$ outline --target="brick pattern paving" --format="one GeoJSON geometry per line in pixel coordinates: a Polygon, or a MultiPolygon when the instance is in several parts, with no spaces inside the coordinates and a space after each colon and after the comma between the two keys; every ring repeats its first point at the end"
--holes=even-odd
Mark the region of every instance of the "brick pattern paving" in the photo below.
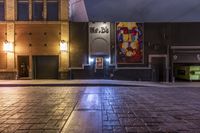
{"type": "Polygon", "coordinates": [[[47,88],[49,87],[43,88],[37,88],[34,87],[30,88],[0,88],[0,132],[4,133],[13,133],[11,132],[22,133],[26,132],[37,133],[44,132],[51,133],[55,133],[60,132],[74,108],[79,98],[83,88],[47,88]]]}
{"type": "Polygon", "coordinates": [[[196,133],[200,132],[200,88],[139,88],[107,88],[103,90],[103,97],[102,101],[103,111],[103,133],[121,133],[125,132],[136,133],[196,133]]]}
{"type": "MultiPolygon", "coordinates": [[[[100,87],[97,94],[101,96],[102,126],[102,132],[105,133],[159,133],[200,133],[200,88],[169,88],[147,87],[100,87]]],[[[86,87],[30,87],[16,88],[0,88],[0,133],[13,133],[11,132],[21,133],[27,132],[34,133],[38,133],[42,132],[53,133],[61,132],[68,119],[82,97],[86,92],[86,87]]],[[[92,93],[96,94],[97,88],[92,93]]]]}

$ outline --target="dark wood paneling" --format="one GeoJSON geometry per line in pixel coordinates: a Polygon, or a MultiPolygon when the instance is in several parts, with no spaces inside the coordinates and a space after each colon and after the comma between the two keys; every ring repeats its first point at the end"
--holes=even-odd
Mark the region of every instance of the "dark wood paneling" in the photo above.
{"type": "Polygon", "coordinates": [[[82,64],[87,64],[88,52],[88,23],[76,23],[72,22],[74,23],[70,23],[70,67],[82,67],[82,64]]]}
{"type": "Polygon", "coordinates": [[[172,26],[172,40],[174,45],[186,45],[190,46],[191,45],[195,45],[199,46],[200,42],[200,36],[199,38],[200,32],[200,23],[175,23],[171,24],[172,26]]]}

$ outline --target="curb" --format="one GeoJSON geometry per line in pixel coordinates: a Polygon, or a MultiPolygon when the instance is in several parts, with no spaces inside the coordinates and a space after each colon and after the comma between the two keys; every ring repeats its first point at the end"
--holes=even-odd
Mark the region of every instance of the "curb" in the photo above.
{"type": "Polygon", "coordinates": [[[58,86],[59,88],[59,86],[63,87],[61,86],[65,87],[78,86],[78,87],[85,86],[95,86],[93,87],[100,86],[107,86],[111,87],[113,86],[113,87],[117,86],[121,87],[125,86],[123,87],[148,87],[150,86],[140,85],[131,85],[115,84],[0,84],[0,87],[29,87],[33,86],[31,87],[44,86],[50,86],[54,87],[58,86]]]}

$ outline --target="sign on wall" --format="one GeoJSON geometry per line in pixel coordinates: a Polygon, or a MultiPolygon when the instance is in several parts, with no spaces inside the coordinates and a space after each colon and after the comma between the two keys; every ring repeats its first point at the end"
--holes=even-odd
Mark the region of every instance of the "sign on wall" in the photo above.
{"type": "Polygon", "coordinates": [[[110,53],[110,23],[108,22],[90,22],[89,25],[89,51],[90,55],[94,56],[105,55],[109,55],[110,53]]]}
{"type": "Polygon", "coordinates": [[[135,22],[120,22],[116,23],[116,42],[117,64],[130,64],[139,63],[143,63],[143,42],[143,25],[135,22]]]}

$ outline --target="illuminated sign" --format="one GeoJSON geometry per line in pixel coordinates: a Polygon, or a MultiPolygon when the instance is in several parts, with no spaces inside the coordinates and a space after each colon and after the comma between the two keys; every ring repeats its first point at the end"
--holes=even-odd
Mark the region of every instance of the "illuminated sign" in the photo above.
{"type": "Polygon", "coordinates": [[[90,33],[95,33],[104,34],[104,33],[108,34],[109,33],[109,29],[106,25],[105,27],[90,27],[90,33]]]}
{"type": "Polygon", "coordinates": [[[108,22],[89,22],[89,26],[88,30],[89,34],[89,56],[100,56],[104,55],[109,56],[110,54],[110,23],[108,22]]]}

